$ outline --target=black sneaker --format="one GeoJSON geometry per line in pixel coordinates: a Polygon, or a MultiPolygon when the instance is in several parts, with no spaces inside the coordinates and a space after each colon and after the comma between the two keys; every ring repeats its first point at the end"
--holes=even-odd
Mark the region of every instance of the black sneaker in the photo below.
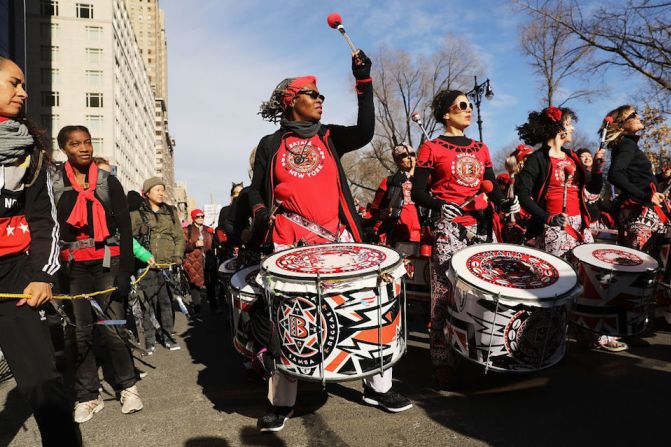
{"type": "Polygon", "coordinates": [[[269,409],[269,411],[257,421],[257,427],[262,432],[276,432],[281,431],[284,427],[286,420],[290,418],[293,414],[293,407],[288,407],[274,406],[269,409]]]}
{"type": "Polygon", "coordinates": [[[411,401],[397,392],[393,388],[385,393],[379,393],[364,384],[364,390],[363,401],[368,404],[378,406],[383,408],[390,412],[396,413],[404,411],[409,409],[413,406],[411,401]]]}

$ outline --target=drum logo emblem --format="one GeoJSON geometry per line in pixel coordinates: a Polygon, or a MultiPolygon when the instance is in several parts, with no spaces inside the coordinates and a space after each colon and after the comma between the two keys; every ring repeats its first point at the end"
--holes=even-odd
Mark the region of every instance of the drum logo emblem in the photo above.
{"type": "Polygon", "coordinates": [[[494,250],[477,253],[467,259],[466,264],[467,268],[476,278],[489,283],[504,287],[520,289],[534,289],[547,287],[555,283],[559,278],[559,272],[552,264],[538,257],[526,253],[509,250],[494,250]]]}
{"type": "Polygon", "coordinates": [[[301,368],[310,368],[318,366],[322,358],[321,351],[325,360],[337,344],[338,330],[337,318],[334,311],[326,304],[322,304],[322,311],[320,316],[317,306],[311,299],[302,297],[288,297],[283,299],[277,310],[277,318],[282,345],[282,353],[290,362],[301,368]]]}
{"type": "Polygon", "coordinates": [[[644,262],[640,257],[633,253],[627,252],[623,250],[615,249],[598,249],[593,251],[593,256],[600,261],[613,265],[626,266],[635,266],[640,265],[644,262]]]}
{"type": "Polygon", "coordinates": [[[483,173],[483,165],[478,159],[467,153],[457,154],[456,160],[452,161],[452,172],[456,177],[459,184],[463,186],[474,187],[478,186],[483,173]]]}
{"type": "Polygon", "coordinates": [[[351,246],[315,246],[296,251],[292,251],[277,259],[276,264],[279,268],[289,271],[310,274],[341,274],[359,271],[376,267],[384,262],[388,256],[382,251],[367,247],[351,246]]]}

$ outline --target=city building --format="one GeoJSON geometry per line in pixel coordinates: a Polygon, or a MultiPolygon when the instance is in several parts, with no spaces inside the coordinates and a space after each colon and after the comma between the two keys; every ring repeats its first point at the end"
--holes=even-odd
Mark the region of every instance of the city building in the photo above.
{"type": "Polygon", "coordinates": [[[126,0],[130,18],[134,28],[141,55],[146,68],[152,90],[155,96],[155,126],[156,174],[162,177],[166,183],[166,200],[175,204],[174,147],[175,143],[169,132],[168,125],[168,82],[167,59],[167,44],[164,11],[160,9],[159,0],[126,0]]]}
{"type": "MultiPolygon", "coordinates": [[[[66,125],[81,124],[88,127],[92,135],[95,154],[108,159],[125,189],[140,190],[144,180],[155,175],[155,99],[124,0],[29,0],[26,4],[27,27],[28,115],[50,131],[54,141],[60,128],[66,125]]],[[[56,149],[57,159],[63,160],[65,156],[56,149]]]]}
{"type": "Polygon", "coordinates": [[[10,58],[25,71],[25,39],[26,35],[25,24],[25,16],[24,3],[13,0],[0,0],[0,56],[10,58]]]}

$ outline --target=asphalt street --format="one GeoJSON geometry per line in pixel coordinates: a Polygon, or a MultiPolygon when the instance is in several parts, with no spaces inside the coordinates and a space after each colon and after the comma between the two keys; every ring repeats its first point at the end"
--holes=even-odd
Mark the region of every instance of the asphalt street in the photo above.
{"type": "MultiPolygon", "coordinates": [[[[414,401],[414,408],[398,415],[361,404],[361,381],[327,385],[326,391],[314,383],[300,383],[295,417],[288,421],[284,430],[277,434],[261,434],[256,429],[256,420],[266,409],[266,385],[245,372],[239,355],[232,350],[227,322],[222,316],[206,314],[202,322],[190,323],[180,314],[177,323],[180,351],[170,352],[161,348],[151,357],[137,357],[137,367],[149,373],[138,385],[146,408],[134,415],[123,415],[109,387],[105,384],[105,409],[81,427],[86,446],[232,446],[249,445],[272,446],[526,446],[668,446],[671,442],[669,434],[671,399],[671,327],[658,319],[656,333],[636,341],[628,352],[614,353],[581,349],[570,341],[567,355],[561,363],[543,372],[519,375],[485,374],[479,366],[463,361],[458,370],[463,380],[448,390],[439,390],[432,379],[424,317],[427,310],[415,302],[410,311],[411,343],[407,354],[394,369],[395,387],[414,401]]],[[[0,444],[18,447],[39,445],[39,437],[34,420],[11,378],[0,381],[0,444]]]]}

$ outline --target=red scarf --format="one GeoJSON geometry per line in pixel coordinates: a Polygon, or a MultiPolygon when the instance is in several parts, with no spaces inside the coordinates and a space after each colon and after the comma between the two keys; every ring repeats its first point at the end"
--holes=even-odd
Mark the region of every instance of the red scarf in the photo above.
{"type": "Polygon", "coordinates": [[[92,202],[93,222],[94,237],[95,242],[104,242],[109,236],[106,219],[105,210],[103,206],[94,194],[97,185],[98,171],[97,165],[92,162],[89,167],[88,178],[89,186],[86,190],[77,183],[71,164],[67,161],[65,164],[65,172],[73,188],[78,194],[75,204],[69,217],[66,222],[76,228],[81,228],[88,225],[88,220],[87,201],[92,202]]]}

